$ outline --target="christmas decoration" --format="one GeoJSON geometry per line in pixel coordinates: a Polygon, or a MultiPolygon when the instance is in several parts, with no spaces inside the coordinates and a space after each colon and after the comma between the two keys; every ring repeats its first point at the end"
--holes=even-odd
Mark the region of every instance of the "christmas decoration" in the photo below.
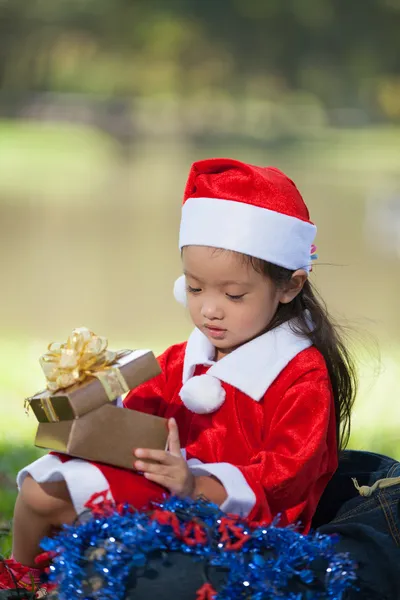
{"type": "Polygon", "coordinates": [[[83,514],[74,526],[66,526],[55,538],[43,540],[44,551],[57,553],[49,569],[50,581],[57,584],[59,600],[89,599],[94,600],[124,600],[130,592],[135,597],[134,589],[140,577],[157,578],[153,556],[162,556],[165,563],[173,556],[189,556],[193,562],[203,566],[205,575],[204,584],[197,591],[197,600],[265,600],[280,598],[285,600],[322,599],[341,600],[348,589],[353,587],[356,578],[354,565],[348,555],[335,553],[335,539],[317,534],[304,536],[291,528],[280,528],[276,522],[270,525],[253,524],[224,513],[216,506],[203,499],[193,501],[170,498],[146,511],[136,511],[128,506],[96,505],[96,512],[83,514]],[[206,576],[214,569],[224,573],[223,581],[218,586],[206,576]]]}

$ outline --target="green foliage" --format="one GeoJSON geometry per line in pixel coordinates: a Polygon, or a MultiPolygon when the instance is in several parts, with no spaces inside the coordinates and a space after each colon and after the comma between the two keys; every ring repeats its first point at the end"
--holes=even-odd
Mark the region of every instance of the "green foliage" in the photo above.
{"type": "Polygon", "coordinates": [[[251,0],[184,0],[135,0],[61,0],[54,2],[47,0],[0,0],[0,86],[9,91],[65,91],[114,95],[147,96],[155,93],[181,95],[197,93],[208,89],[225,91],[238,96],[251,92],[265,99],[278,97],[285,91],[307,91],[333,112],[344,106],[361,108],[366,119],[400,119],[398,56],[400,52],[400,3],[396,0],[292,0],[286,2],[251,0]]]}

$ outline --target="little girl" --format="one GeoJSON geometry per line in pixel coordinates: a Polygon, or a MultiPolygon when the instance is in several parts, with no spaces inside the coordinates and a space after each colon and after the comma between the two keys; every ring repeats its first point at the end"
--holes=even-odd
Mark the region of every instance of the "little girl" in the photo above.
{"type": "MultiPolygon", "coordinates": [[[[308,279],[312,245],[316,231],[300,193],[292,181],[276,168],[260,168],[227,158],[198,161],[191,168],[184,195],[180,233],[180,245],[184,275],[175,286],[176,295],[181,285],[195,329],[187,342],[170,347],[160,358],[162,374],[129,393],[124,402],[125,407],[169,418],[170,447],[168,452],[137,448],[133,460],[136,472],[75,459],[52,453],[29,465],[18,474],[19,494],[15,508],[13,557],[7,563],[21,587],[41,576],[34,559],[40,551],[40,540],[66,523],[71,523],[96,493],[120,503],[125,501],[139,508],[169,493],[194,498],[201,494],[228,512],[268,523],[279,514],[281,526],[300,523],[303,532],[308,533],[317,504],[338,463],[338,450],[346,444],[349,435],[350,413],[355,391],[355,379],[351,360],[324,308],[315,297],[308,279]]],[[[13,587],[7,572],[0,579],[0,588],[13,587]]]]}

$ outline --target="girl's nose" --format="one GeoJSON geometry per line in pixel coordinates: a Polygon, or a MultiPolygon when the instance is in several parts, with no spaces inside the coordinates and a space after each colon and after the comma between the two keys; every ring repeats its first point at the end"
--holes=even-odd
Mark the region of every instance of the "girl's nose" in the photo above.
{"type": "Polygon", "coordinates": [[[219,320],[223,318],[223,310],[218,306],[217,302],[210,299],[205,301],[202,306],[201,313],[203,317],[209,320],[214,320],[218,319],[219,320]]]}

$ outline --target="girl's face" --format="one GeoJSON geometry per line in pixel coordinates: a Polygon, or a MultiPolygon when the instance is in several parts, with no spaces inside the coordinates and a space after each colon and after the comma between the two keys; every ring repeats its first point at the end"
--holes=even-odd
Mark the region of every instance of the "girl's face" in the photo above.
{"type": "Polygon", "coordinates": [[[243,257],[239,253],[202,246],[188,246],[182,250],[183,268],[186,279],[189,312],[195,326],[201,330],[215,347],[217,360],[234,349],[264,332],[275,314],[280,302],[289,301],[285,291],[277,288],[273,282],[264,275],[255,271],[252,266],[243,261],[243,257]]]}

